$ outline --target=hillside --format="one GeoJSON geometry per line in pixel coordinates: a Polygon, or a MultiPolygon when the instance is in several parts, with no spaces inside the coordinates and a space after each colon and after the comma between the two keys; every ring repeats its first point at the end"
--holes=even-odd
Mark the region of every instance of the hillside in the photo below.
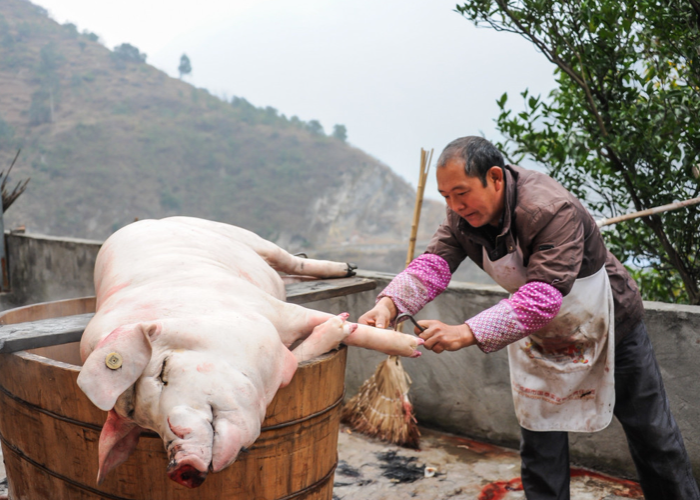
{"type": "MultiPolygon", "coordinates": [[[[415,194],[411,186],[379,161],[343,141],[314,131],[313,124],[279,114],[273,107],[257,108],[238,96],[227,102],[150,66],[138,49],[125,44],[113,52],[99,43],[94,33],[79,33],[72,24],[60,25],[48,17],[45,10],[24,0],[3,0],[0,4],[0,168],[7,168],[18,147],[23,151],[13,173],[14,179],[32,177],[27,191],[5,215],[5,228],[25,225],[30,232],[102,239],[136,218],[156,218],[173,215],[191,215],[244,226],[292,251],[313,249],[340,259],[346,246],[364,267],[387,271],[399,270],[408,235],[415,194]],[[371,247],[373,256],[363,254],[371,247]]],[[[445,212],[438,202],[426,202],[419,239],[426,240],[445,212]]]]}

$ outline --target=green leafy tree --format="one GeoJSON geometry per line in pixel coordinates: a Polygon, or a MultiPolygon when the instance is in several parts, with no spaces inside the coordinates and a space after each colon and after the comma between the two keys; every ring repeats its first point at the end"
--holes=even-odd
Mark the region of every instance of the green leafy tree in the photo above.
{"type": "Polygon", "coordinates": [[[186,54],[183,54],[180,59],[180,62],[178,67],[178,71],[181,79],[186,75],[190,75],[192,71],[191,63],[190,60],[186,54]]]}
{"type": "Polygon", "coordinates": [[[322,125],[321,124],[318,120],[310,120],[307,124],[306,126],[307,130],[308,130],[313,133],[319,135],[325,135],[325,132],[322,125]]]}
{"type": "Polygon", "coordinates": [[[345,126],[341,124],[336,124],[334,127],[333,131],[332,136],[337,139],[344,142],[347,140],[347,130],[345,126]]]}
{"type": "Polygon", "coordinates": [[[40,57],[38,67],[37,69],[40,75],[45,77],[52,78],[54,77],[57,70],[65,61],[65,57],[60,54],[53,43],[49,43],[42,47],[40,51],[40,57]]]}
{"type": "Polygon", "coordinates": [[[81,35],[82,36],[88,40],[94,42],[98,42],[99,40],[99,36],[94,33],[87,30],[84,30],[81,35]]]}
{"type": "Polygon", "coordinates": [[[49,90],[41,89],[32,94],[30,107],[28,112],[30,125],[35,126],[40,125],[44,123],[48,123],[52,121],[52,94],[49,90]]]}
{"type": "MultiPolygon", "coordinates": [[[[700,182],[695,174],[700,150],[700,3],[696,0],[555,0],[471,0],[457,7],[457,11],[477,24],[520,35],[531,42],[553,64],[557,86],[546,99],[523,92],[524,108],[520,113],[508,108],[508,96],[504,94],[498,102],[501,111],[496,125],[506,139],[500,146],[511,159],[519,162],[526,156],[546,166],[553,177],[586,202],[595,215],[608,217],[699,196],[700,182]]],[[[700,304],[700,209],[696,206],[618,224],[603,232],[614,254],[631,266],[646,299],[700,304]]]]}
{"type": "Polygon", "coordinates": [[[10,48],[15,44],[15,40],[10,30],[9,24],[7,22],[5,17],[0,13],[0,47],[10,48]]]}
{"type": "Polygon", "coordinates": [[[66,23],[62,25],[64,31],[69,38],[77,38],[79,34],[79,33],[75,24],[71,23],[66,23]]]}
{"type": "Polygon", "coordinates": [[[145,53],[141,53],[137,47],[127,43],[124,43],[114,48],[115,49],[111,54],[112,59],[118,62],[124,63],[128,62],[139,63],[144,63],[147,57],[145,53]]]}

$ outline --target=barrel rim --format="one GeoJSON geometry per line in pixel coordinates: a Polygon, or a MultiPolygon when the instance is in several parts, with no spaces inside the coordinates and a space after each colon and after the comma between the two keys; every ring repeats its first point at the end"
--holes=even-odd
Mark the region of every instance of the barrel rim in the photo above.
{"type": "MultiPolygon", "coordinates": [[[[79,365],[63,362],[49,357],[29,352],[29,351],[24,350],[10,353],[12,355],[16,355],[24,359],[37,362],[54,367],[66,369],[72,371],[80,372],[82,367],[79,365]]],[[[298,364],[298,369],[313,366],[331,359],[339,354],[348,347],[344,344],[342,344],[337,348],[309,360],[304,361],[298,364]]],[[[54,346],[47,346],[46,348],[56,347],[60,345],[67,345],[65,344],[58,344],[54,346]]]]}
{"type": "MultiPolygon", "coordinates": [[[[63,304],[78,304],[84,301],[86,302],[90,300],[96,301],[96,296],[94,295],[87,296],[65,299],[35,303],[8,309],[4,311],[0,312],[0,326],[3,326],[15,323],[6,323],[5,318],[8,316],[34,309],[41,309],[42,307],[53,306],[59,306],[63,304]]],[[[56,318],[65,317],[65,314],[61,316],[53,316],[56,318]]]]}

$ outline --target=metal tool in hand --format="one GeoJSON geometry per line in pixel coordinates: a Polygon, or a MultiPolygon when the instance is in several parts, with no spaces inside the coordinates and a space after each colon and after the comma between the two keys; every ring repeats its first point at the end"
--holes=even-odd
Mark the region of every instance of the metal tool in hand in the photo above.
{"type": "Polygon", "coordinates": [[[413,316],[408,313],[402,313],[397,316],[395,321],[395,325],[394,330],[398,331],[400,323],[406,320],[410,320],[421,332],[425,331],[427,328],[420,325],[418,323],[413,316]]]}

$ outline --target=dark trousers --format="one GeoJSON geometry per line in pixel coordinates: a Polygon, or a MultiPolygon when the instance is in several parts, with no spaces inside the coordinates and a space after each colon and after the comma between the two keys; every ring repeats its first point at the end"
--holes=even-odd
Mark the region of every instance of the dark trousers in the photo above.
{"type": "MultiPolygon", "coordinates": [[[[671,413],[661,376],[643,321],[616,346],[615,361],[615,385],[616,399],[614,414],[623,426],[646,500],[700,500],[700,495],[678,427],[671,413]]],[[[523,484],[527,500],[570,500],[570,478],[568,436],[567,432],[535,432],[522,428],[521,451],[523,484]]]]}

